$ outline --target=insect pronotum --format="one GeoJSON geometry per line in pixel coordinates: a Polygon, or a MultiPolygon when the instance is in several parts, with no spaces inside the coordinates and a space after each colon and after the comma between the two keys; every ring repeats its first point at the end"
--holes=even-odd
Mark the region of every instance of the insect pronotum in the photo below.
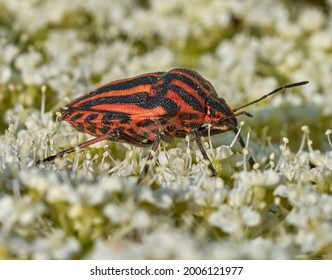
{"type": "MultiPolygon", "coordinates": [[[[62,111],[61,120],[69,122],[77,130],[95,136],[95,138],[36,162],[36,164],[43,162],[48,162],[73,152],[78,148],[83,149],[102,140],[108,140],[129,143],[141,147],[152,147],[140,176],[141,181],[148,172],[150,163],[161,141],[172,142],[173,138],[185,138],[188,134],[196,142],[213,176],[218,175],[211,162],[201,141],[201,137],[219,134],[230,130],[236,133],[238,125],[236,117],[242,114],[252,116],[249,112],[239,110],[251,105],[287,88],[301,86],[309,82],[305,81],[284,85],[274,90],[258,99],[233,109],[228,105],[224,99],[218,96],[212,84],[195,71],[179,68],[164,72],[157,72],[145,74],[130,78],[114,81],[104,85],[70,102],[62,111]]],[[[238,140],[241,146],[246,147],[242,137],[238,134],[238,140]]],[[[249,161],[250,165],[255,164],[254,160],[250,157],[249,161]]]]}

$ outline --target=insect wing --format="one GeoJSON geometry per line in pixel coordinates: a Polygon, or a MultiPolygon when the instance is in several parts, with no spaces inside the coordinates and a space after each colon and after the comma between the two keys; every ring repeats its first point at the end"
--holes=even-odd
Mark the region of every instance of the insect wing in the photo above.
{"type": "Polygon", "coordinates": [[[158,120],[160,115],[165,115],[164,109],[155,102],[151,102],[150,94],[152,86],[161,78],[164,72],[156,72],[142,75],[127,79],[115,81],[104,85],[89,93],[76,99],[67,105],[66,109],[62,113],[61,119],[70,123],[79,131],[87,133],[96,136],[103,135],[118,130],[127,135],[124,141],[133,138],[133,142],[137,142],[143,139],[149,140],[150,138],[154,139],[154,136],[148,137],[147,127],[143,133],[142,127],[146,127],[153,122],[158,120]]]}
{"type": "Polygon", "coordinates": [[[157,72],[153,73],[145,74],[131,78],[118,80],[101,86],[95,90],[87,94],[77,98],[71,102],[66,106],[68,108],[73,107],[87,110],[92,109],[98,110],[98,107],[109,104],[118,104],[135,103],[139,103],[144,102],[147,95],[146,94],[150,92],[151,86],[157,82],[160,78],[164,72],[157,72]]]}

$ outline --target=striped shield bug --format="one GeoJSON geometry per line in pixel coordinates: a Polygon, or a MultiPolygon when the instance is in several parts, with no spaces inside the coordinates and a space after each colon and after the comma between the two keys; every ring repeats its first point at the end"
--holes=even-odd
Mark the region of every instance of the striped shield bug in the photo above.
{"type": "MultiPolygon", "coordinates": [[[[307,81],[289,84],[278,88],[256,100],[234,109],[229,106],[224,99],[218,96],[212,84],[195,71],[179,68],[164,72],[154,72],[112,82],[104,85],[72,101],[62,111],[61,120],[69,122],[76,130],[95,136],[95,138],[36,162],[36,164],[52,161],[67,154],[74,152],[76,148],[82,149],[103,140],[109,140],[128,143],[141,147],[152,147],[140,177],[141,181],[148,172],[150,163],[161,141],[169,143],[175,138],[185,138],[188,134],[196,142],[213,176],[217,174],[201,141],[201,137],[218,134],[228,131],[238,132],[237,116],[244,114],[251,117],[251,114],[245,111],[236,112],[269,96],[288,88],[304,85],[307,81]]],[[[238,140],[243,149],[245,144],[239,134],[238,140]]],[[[254,165],[254,161],[251,157],[249,161],[250,165],[254,165]]]]}

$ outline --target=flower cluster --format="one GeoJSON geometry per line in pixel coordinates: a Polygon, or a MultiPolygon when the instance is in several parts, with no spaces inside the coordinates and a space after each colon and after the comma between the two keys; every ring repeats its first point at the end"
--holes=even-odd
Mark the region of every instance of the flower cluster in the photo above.
{"type": "Polygon", "coordinates": [[[327,0],[324,7],[313,1],[306,2],[261,0],[203,1],[154,0],[149,1],[107,0],[65,1],[5,0],[1,2],[0,25],[0,141],[0,259],[205,259],[267,259],[332,258],[332,145],[331,136],[332,40],[332,0],[327,0]],[[89,136],[76,131],[68,124],[59,122],[57,111],[69,101],[105,82],[153,71],[166,71],[175,67],[194,68],[210,81],[230,106],[235,107],[260,97],[283,83],[310,80],[309,85],[294,88],[255,105],[254,119],[239,119],[243,137],[249,146],[241,151],[232,133],[206,138],[203,143],[219,176],[210,178],[208,168],[198,148],[188,139],[174,142],[171,146],[161,145],[145,180],[138,185],[137,179],[146,162],[148,150],[114,142],[102,142],[49,163],[34,164],[37,160],[87,140],[89,136]],[[257,163],[251,168],[248,164],[249,154],[257,163]]]}

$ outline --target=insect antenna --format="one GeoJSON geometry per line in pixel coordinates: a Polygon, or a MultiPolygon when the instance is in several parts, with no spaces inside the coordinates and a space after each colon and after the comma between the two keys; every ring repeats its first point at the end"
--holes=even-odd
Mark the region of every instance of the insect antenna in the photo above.
{"type": "Polygon", "coordinates": [[[253,117],[254,116],[250,113],[246,111],[240,111],[239,113],[235,114],[232,116],[231,117],[242,115],[245,115],[249,117],[253,117]]]}
{"type": "MultiPolygon", "coordinates": [[[[302,82],[298,82],[289,84],[282,86],[259,98],[253,101],[241,106],[237,108],[233,109],[233,112],[235,112],[239,110],[249,106],[253,104],[257,103],[266,98],[272,95],[288,88],[296,87],[304,85],[310,82],[306,81],[300,81],[302,82]]],[[[241,113],[244,114],[249,115],[246,113],[241,113]]]]}
{"type": "MultiPolygon", "coordinates": [[[[269,93],[253,101],[232,110],[235,112],[251,105],[257,103],[266,98],[270,96],[288,88],[296,87],[304,85],[310,82],[307,81],[301,81],[303,82],[298,82],[285,85],[278,88],[277,88],[269,93]]],[[[242,148],[246,147],[245,143],[243,139],[239,133],[237,128],[233,128],[233,132],[237,135],[237,139],[239,142],[242,148]]],[[[249,113],[245,111],[241,111],[237,113],[232,116],[245,115],[251,117],[253,116],[249,113]]],[[[250,156],[249,161],[250,167],[251,165],[252,169],[255,163],[255,160],[250,156]]]]}

